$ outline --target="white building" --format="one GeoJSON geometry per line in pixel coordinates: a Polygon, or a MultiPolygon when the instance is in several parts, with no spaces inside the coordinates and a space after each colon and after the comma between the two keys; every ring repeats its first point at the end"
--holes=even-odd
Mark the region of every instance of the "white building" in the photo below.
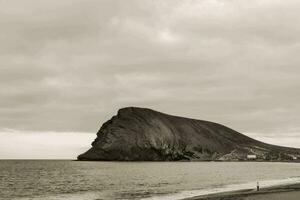
{"type": "Polygon", "coordinates": [[[255,155],[247,155],[247,159],[249,160],[253,160],[257,159],[257,156],[255,155]]]}

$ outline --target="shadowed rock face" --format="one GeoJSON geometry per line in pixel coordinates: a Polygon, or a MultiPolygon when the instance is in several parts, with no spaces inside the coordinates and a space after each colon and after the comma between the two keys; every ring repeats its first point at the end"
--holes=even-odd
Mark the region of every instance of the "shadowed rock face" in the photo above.
{"type": "Polygon", "coordinates": [[[258,158],[266,160],[289,160],[296,156],[300,156],[300,149],[282,147],[266,144],[248,137],[220,124],[206,121],[191,119],[169,115],[149,109],[142,108],[128,107],[119,110],[117,115],[103,124],[97,134],[97,137],[88,151],[78,156],[78,160],[126,161],[164,161],[187,160],[227,160],[246,159],[247,155],[252,154],[257,155],[258,158]]]}

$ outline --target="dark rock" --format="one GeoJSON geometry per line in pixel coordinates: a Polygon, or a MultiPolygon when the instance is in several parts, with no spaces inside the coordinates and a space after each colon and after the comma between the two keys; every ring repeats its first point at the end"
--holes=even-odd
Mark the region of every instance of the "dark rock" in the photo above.
{"type": "Polygon", "coordinates": [[[128,107],[119,110],[117,115],[103,124],[97,134],[97,137],[88,151],[78,156],[78,160],[124,161],[165,161],[188,160],[242,160],[246,159],[248,154],[252,154],[257,155],[257,158],[266,160],[267,159],[277,160],[283,158],[287,159],[293,156],[300,156],[300,150],[295,148],[289,148],[266,144],[248,137],[223,125],[207,121],[191,119],[169,115],[145,108],[128,107]]]}

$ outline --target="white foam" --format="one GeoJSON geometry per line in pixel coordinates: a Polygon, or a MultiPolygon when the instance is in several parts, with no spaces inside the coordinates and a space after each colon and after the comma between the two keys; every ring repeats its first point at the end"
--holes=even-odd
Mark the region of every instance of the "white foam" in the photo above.
{"type": "MultiPolygon", "coordinates": [[[[221,187],[208,189],[194,190],[188,191],[184,191],[177,193],[169,195],[156,196],[142,199],[145,200],[180,200],[197,196],[200,196],[214,194],[226,192],[230,192],[235,191],[252,189],[255,190],[257,182],[247,182],[249,183],[245,183],[228,185],[221,187]]],[[[273,180],[267,180],[259,181],[259,184],[261,188],[267,188],[276,186],[293,184],[300,183],[300,177],[290,177],[292,178],[273,180]]]]}

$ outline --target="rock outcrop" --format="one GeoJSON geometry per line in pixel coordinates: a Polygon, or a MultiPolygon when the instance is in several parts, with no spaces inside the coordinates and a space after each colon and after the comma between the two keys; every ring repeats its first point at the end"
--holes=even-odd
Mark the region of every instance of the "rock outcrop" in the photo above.
{"type": "Polygon", "coordinates": [[[92,148],[86,152],[78,156],[78,160],[121,161],[166,161],[189,160],[197,160],[201,161],[210,160],[246,160],[248,155],[255,155],[257,159],[266,160],[292,160],[300,158],[300,149],[283,147],[268,144],[255,140],[229,128],[220,124],[207,121],[191,119],[169,115],[145,108],[128,107],[119,110],[118,114],[103,124],[97,134],[97,137],[92,144],[92,148]]]}

